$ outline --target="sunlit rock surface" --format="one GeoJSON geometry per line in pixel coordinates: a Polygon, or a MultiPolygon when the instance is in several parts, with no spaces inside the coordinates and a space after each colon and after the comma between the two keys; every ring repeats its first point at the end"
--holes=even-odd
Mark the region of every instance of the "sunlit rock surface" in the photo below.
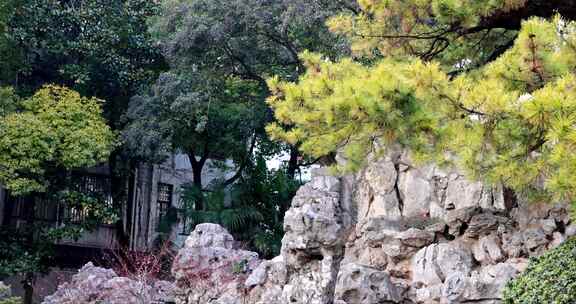
{"type": "MultiPolygon", "coordinates": [[[[501,292],[506,283],[525,269],[529,259],[561,244],[566,238],[576,235],[576,228],[563,205],[529,205],[504,193],[503,189],[489,187],[477,182],[471,182],[458,172],[442,170],[435,166],[414,167],[406,153],[398,152],[372,162],[354,176],[333,177],[324,169],[314,170],[312,180],[298,191],[285,217],[281,256],[262,262],[255,253],[236,248],[232,236],[222,227],[212,224],[198,225],[175,259],[172,270],[175,281],[170,292],[176,304],[333,304],[414,303],[422,304],[441,303],[500,303],[501,292]]],[[[142,303],[130,298],[129,291],[139,290],[151,301],[159,300],[157,287],[144,286],[125,278],[119,278],[111,271],[87,265],[66,285],[43,303],[142,303]]]]}

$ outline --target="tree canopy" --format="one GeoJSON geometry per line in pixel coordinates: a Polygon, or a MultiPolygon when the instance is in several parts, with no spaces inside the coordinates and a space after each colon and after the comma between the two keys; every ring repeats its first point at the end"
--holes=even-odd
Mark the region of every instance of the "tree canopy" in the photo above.
{"type": "Polygon", "coordinates": [[[77,92],[59,86],[45,86],[29,98],[17,103],[21,109],[0,118],[0,182],[15,194],[23,194],[33,192],[44,192],[50,185],[50,173],[60,169],[68,170],[93,166],[106,160],[115,143],[113,132],[102,117],[101,100],[83,97],[77,92]]]}
{"type": "Polygon", "coordinates": [[[73,89],[86,96],[93,96],[109,101],[104,106],[104,113],[114,128],[118,128],[121,116],[127,108],[129,98],[145,85],[154,81],[158,73],[163,67],[163,61],[158,49],[151,41],[147,24],[148,19],[156,13],[158,6],[155,1],[141,0],[118,1],[98,0],[72,1],[5,0],[0,6],[0,60],[0,84],[14,86],[21,95],[30,95],[47,83],[59,84],[73,89]]]}
{"type": "Polygon", "coordinates": [[[329,31],[324,23],[329,16],[342,10],[344,6],[341,2],[321,1],[287,1],[236,0],[232,1],[181,0],[164,2],[161,13],[152,21],[152,34],[159,41],[171,70],[160,76],[152,90],[133,98],[126,116],[129,123],[124,133],[128,149],[135,155],[150,159],[165,155],[167,151],[178,150],[188,154],[194,170],[194,180],[197,186],[202,187],[201,171],[208,158],[235,160],[238,171],[226,184],[238,179],[255,150],[263,153],[270,149],[264,144],[268,142],[264,129],[265,124],[271,120],[272,116],[265,103],[268,90],[265,78],[278,74],[282,79],[296,79],[303,69],[298,53],[306,49],[322,52],[335,59],[347,53],[347,43],[329,31]]]}
{"type": "MultiPolygon", "coordinates": [[[[357,17],[341,16],[330,21],[338,31],[364,28],[355,22],[365,22],[365,26],[380,26],[380,38],[354,36],[355,50],[378,48],[385,58],[368,65],[349,59],[331,63],[318,54],[303,53],[308,72],[295,83],[279,81],[276,77],[269,82],[273,95],[269,100],[279,122],[292,127],[287,129],[278,124],[269,125],[268,130],[272,136],[301,146],[302,151],[317,157],[342,150],[347,160],[345,169],[354,169],[363,164],[368,153],[385,151],[386,147],[398,143],[410,148],[417,160],[432,160],[445,164],[454,164],[466,170],[471,177],[495,184],[501,183],[532,199],[552,198],[563,201],[573,201],[576,197],[574,145],[576,137],[575,122],[575,93],[576,23],[560,16],[547,19],[534,17],[524,20],[511,45],[496,58],[484,64],[474,53],[440,50],[431,56],[418,50],[428,50],[435,42],[399,37],[421,25],[417,31],[430,31],[447,23],[473,28],[498,14],[530,5],[531,1],[506,2],[505,6],[474,6],[465,1],[432,1],[433,10],[426,10],[431,28],[420,24],[420,17],[412,16],[411,27],[398,22],[397,14],[411,14],[415,11],[395,1],[362,1],[363,9],[372,13],[369,18],[383,18],[378,23],[361,14],[357,17]],[[451,3],[464,9],[459,10],[439,5],[451,3]],[[389,4],[398,7],[392,15],[389,4]],[[403,47],[391,47],[395,42],[402,43],[403,47]],[[456,60],[447,60],[456,53],[456,60]],[[481,65],[476,67],[469,62],[481,65]]],[[[481,47],[491,49],[493,44],[480,42],[481,47]]]]}

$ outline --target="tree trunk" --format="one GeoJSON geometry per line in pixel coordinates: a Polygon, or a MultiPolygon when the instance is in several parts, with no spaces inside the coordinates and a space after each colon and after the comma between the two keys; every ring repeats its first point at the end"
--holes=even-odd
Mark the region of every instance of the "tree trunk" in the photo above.
{"type": "Polygon", "coordinates": [[[203,189],[202,180],[202,175],[203,165],[198,165],[192,167],[193,175],[193,185],[199,188],[197,189],[203,189]]]}
{"type": "Polygon", "coordinates": [[[6,227],[9,227],[10,225],[11,220],[14,207],[14,199],[6,189],[4,199],[4,217],[1,224],[6,227]]]}
{"type": "MultiPolygon", "coordinates": [[[[191,164],[193,177],[193,184],[197,189],[200,194],[203,189],[202,180],[202,173],[206,158],[204,155],[198,162],[194,153],[189,151],[188,156],[191,164]]],[[[203,210],[204,206],[203,202],[202,195],[199,195],[195,203],[195,210],[203,210]]]]}
{"type": "MultiPolygon", "coordinates": [[[[123,171],[118,165],[118,160],[119,154],[116,152],[112,152],[108,161],[110,173],[111,189],[111,193],[114,209],[119,211],[123,210],[123,204],[124,202],[128,203],[129,200],[125,194],[127,178],[122,172],[123,171]]],[[[116,235],[120,246],[129,246],[129,230],[124,224],[124,221],[129,219],[128,215],[122,214],[119,219],[115,224],[116,230],[116,235]]],[[[127,206],[126,210],[130,213],[130,206],[127,206]]]]}
{"type": "MultiPolygon", "coordinates": [[[[26,216],[26,242],[26,247],[30,248],[34,248],[35,235],[34,234],[35,230],[34,226],[35,222],[35,211],[37,195],[35,192],[31,196],[30,205],[27,211],[26,216]]],[[[33,304],[33,297],[34,289],[33,291],[34,272],[27,272],[22,282],[25,294],[24,295],[23,304],[33,304]]]]}
{"type": "Polygon", "coordinates": [[[33,304],[33,299],[34,291],[33,287],[34,281],[34,273],[29,272],[25,274],[25,277],[23,281],[22,280],[24,292],[23,304],[33,304]]]}
{"type": "Polygon", "coordinates": [[[297,147],[291,146],[290,149],[290,158],[288,162],[287,174],[289,178],[294,179],[295,177],[296,172],[299,168],[299,166],[298,162],[300,154],[297,147]]]}

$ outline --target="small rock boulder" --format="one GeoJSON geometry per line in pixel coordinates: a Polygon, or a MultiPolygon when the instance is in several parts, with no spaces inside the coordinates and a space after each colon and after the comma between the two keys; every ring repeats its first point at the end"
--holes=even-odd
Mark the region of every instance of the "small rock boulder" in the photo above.
{"type": "Polygon", "coordinates": [[[361,304],[384,303],[398,303],[401,299],[400,292],[390,279],[388,273],[376,270],[370,267],[350,263],[343,266],[340,270],[337,281],[335,299],[335,303],[342,304],[361,304]]]}
{"type": "Polygon", "coordinates": [[[412,259],[412,283],[421,282],[427,285],[431,285],[443,283],[449,274],[460,273],[464,275],[468,275],[472,269],[473,263],[472,253],[467,247],[457,242],[449,242],[451,243],[433,244],[421,249],[416,253],[412,259]]]}

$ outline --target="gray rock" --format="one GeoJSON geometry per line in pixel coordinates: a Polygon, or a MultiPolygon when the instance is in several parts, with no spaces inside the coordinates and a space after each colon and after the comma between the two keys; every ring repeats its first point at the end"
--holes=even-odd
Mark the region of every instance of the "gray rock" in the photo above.
{"type": "Polygon", "coordinates": [[[552,235],[555,230],[556,232],[557,227],[555,219],[541,219],[539,225],[541,227],[544,233],[548,236],[552,235]]]}
{"type": "Polygon", "coordinates": [[[545,233],[542,228],[532,228],[526,229],[523,233],[523,239],[524,247],[527,253],[528,253],[532,256],[540,255],[545,249],[545,247],[549,242],[545,233]]]}
{"type": "Polygon", "coordinates": [[[384,303],[398,303],[401,299],[398,289],[391,281],[389,275],[385,272],[376,270],[372,268],[350,263],[343,266],[340,270],[336,287],[335,299],[337,303],[348,304],[361,304],[384,303]]]}
{"type": "Polygon", "coordinates": [[[414,300],[418,303],[439,303],[443,296],[443,290],[444,284],[437,284],[430,286],[426,286],[419,288],[414,288],[415,292],[410,298],[414,300]]]}
{"type": "Polygon", "coordinates": [[[500,241],[498,237],[494,235],[484,236],[472,247],[473,249],[474,258],[483,264],[494,264],[502,261],[506,258],[504,255],[500,246],[500,241]]]}
{"type": "Polygon", "coordinates": [[[395,238],[399,240],[403,244],[407,246],[420,248],[431,244],[434,240],[435,235],[430,232],[413,228],[407,230],[397,234],[395,238]]]}
{"type": "MultiPolygon", "coordinates": [[[[379,270],[384,270],[388,264],[388,256],[382,247],[378,247],[374,248],[370,247],[365,247],[361,249],[360,248],[361,252],[358,259],[358,263],[362,265],[367,265],[367,266],[375,268],[379,270]]],[[[387,247],[387,244],[382,246],[387,247]]]]}
{"type": "Polygon", "coordinates": [[[219,225],[215,224],[207,223],[197,225],[185,242],[185,248],[199,248],[203,247],[207,248],[211,247],[215,247],[228,249],[232,249],[234,241],[233,237],[226,229],[219,225]]]}
{"type": "Polygon", "coordinates": [[[574,224],[570,224],[572,225],[567,226],[565,232],[565,236],[567,237],[571,237],[576,236],[576,225],[574,224]]]}
{"type": "Polygon", "coordinates": [[[358,205],[358,222],[362,223],[365,219],[383,216],[392,219],[398,219],[402,216],[400,208],[400,202],[395,187],[398,177],[398,173],[393,162],[388,158],[371,163],[366,169],[361,172],[355,193],[355,201],[360,202],[358,205]]]}
{"type": "Polygon", "coordinates": [[[507,231],[502,234],[502,248],[506,255],[510,258],[517,258],[523,255],[524,251],[525,252],[523,244],[524,239],[522,233],[522,232],[507,231]]]}
{"type": "Polygon", "coordinates": [[[557,247],[563,243],[566,239],[564,235],[559,232],[554,232],[552,236],[552,240],[549,244],[547,249],[549,250],[557,247]]]}
{"type": "Polygon", "coordinates": [[[433,244],[418,251],[412,259],[411,267],[413,272],[412,277],[412,283],[421,282],[427,285],[433,285],[443,283],[448,275],[458,272],[463,274],[468,275],[472,269],[473,263],[472,255],[469,249],[465,246],[457,242],[450,242],[452,243],[433,244]]]}
{"type": "Polygon", "coordinates": [[[285,235],[282,241],[282,253],[285,257],[288,264],[297,267],[302,265],[315,256],[322,254],[320,249],[325,249],[337,247],[343,247],[345,242],[344,229],[341,219],[344,214],[339,204],[340,201],[338,193],[329,192],[316,189],[307,184],[299,189],[293,200],[291,208],[285,213],[284,224],[285,235]]]}
{"type": "Polygon", "coordinates": [[[481,213],[481,209],[477,207],[465,207],[467,208],[458,209],[447,212],[445,219],[446,224],[448,227],[448,233],[454,236],[459,236],[465,232],[468,225],[473,216],[477,215],[477,214],[481,213]]]}
{"type": "Polygon", "coordinates": [[[398,188],[401,194],[404,208],[403,209],[402,215],[406,217],[413,216],[421,216],[429,213],[430,205],[432,202],[434,193],[433,189],[434,185],[429,181],[433,174],[434,168],[433,166],[428,166],[421,168],[412,168],[400,173],[398,181],[398,188]]]}
{"type": "Polygon", "coordinates": [[[495,232],[500,224],[505,224],[507,221],[507,219],[503,217],[495,215],[490,212],[484,212],[473,216],[468,223],[468,227],[465,233],[466,236],[472,238],[477,238],[495,232]]]}
{"type": "Polygon", "coordinates": [[[464,303],[468,302],[481,303],[500,303],[501,293],[506,283],[517,275],[518,271],[513,265],[505,263],[493,265],[482,268],[480,272],[474,272],[469,276],[458,273],[451,274],[446,280],[443,287],[442,297],[443,303],[464,303]]]}
{"type": "Polygon", "coordinates": [[[202,224],[197,226],[187,239],[184,247],[180,249],[172,264],[172,274],[176,280],[175,299],[176,304],[201,302],[208,303],[213,300],[217,303],[228,304],[235,304],[241,302],[230,302],[230,300],[238,301],[242,300],[238,287],[244,284],[244,273],[252,273],[260,263],[257,253],[233,248],[234,239],[223,227],[213,224],[202,224]]]}
{"type": "Polygon", "coordinates": [[[173,283],[162,281],[150,281],[145,278],[136,281],[136,278],[118,277],[114,271],[94,266],[92,263],[87,263],[77,274],[73,276],[71,282],[65,283],[59,286],[57,291],[52,295],[45,298],[42,304],[96,304],[100,303],[115,304],[144,304],[173,301],[175,287],[173,283]]]}

